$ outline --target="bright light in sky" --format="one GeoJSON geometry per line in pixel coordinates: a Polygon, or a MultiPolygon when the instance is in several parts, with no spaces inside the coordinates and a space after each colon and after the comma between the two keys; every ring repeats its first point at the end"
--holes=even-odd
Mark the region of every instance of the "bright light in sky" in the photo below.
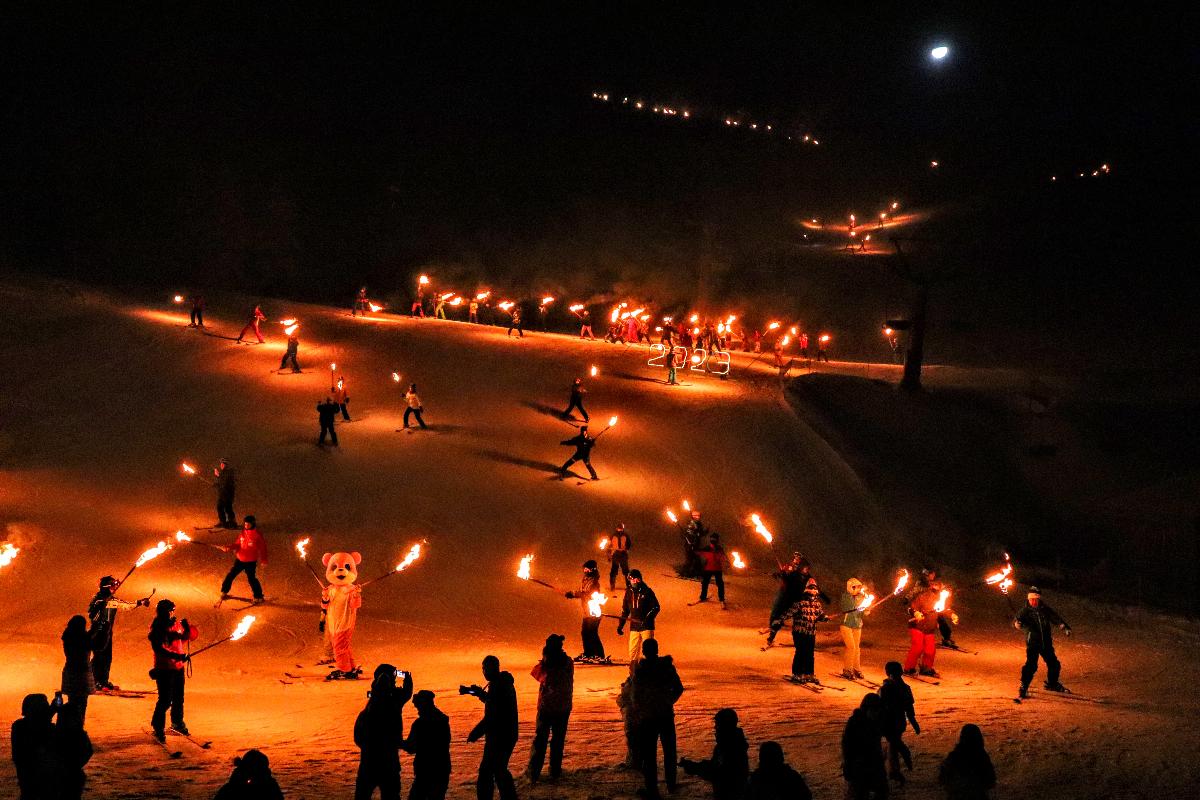
{"type": "Polygon", "coordinates": [[[944,45],[940,45],[933,48],[930,52],[931,57],[935,60],[942,60],[949,54],[949,47],[944,45]]]}

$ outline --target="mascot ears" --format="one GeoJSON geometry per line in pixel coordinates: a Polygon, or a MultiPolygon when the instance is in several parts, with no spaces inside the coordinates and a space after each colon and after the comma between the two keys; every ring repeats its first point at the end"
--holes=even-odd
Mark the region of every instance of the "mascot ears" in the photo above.
{"type": "MultiPolygon", "coordinates": [[[[332,559],[337,555],[344,555],[340,553],[325,553],[322,557],[322,564],[327,567],[331,559],[332,559]]],[[[357,565],[362,563],[362,558],[360,553],[356,552],[352,552],[348,554],[354,562],[357,565]]]]}

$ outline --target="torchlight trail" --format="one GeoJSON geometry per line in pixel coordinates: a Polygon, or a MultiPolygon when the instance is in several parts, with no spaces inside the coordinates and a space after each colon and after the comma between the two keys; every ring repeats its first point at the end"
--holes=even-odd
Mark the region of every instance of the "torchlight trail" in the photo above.
{"type": "Polygon", "coordinates": [[[8,566],[16,557],[21,549],[9,542],[5,542],[0,545],[0,568],[8,566]]]}

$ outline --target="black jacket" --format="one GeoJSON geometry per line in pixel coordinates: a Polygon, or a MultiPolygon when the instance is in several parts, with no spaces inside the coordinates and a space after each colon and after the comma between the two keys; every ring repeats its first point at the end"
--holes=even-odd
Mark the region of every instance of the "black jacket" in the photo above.
{"type": "Polygon", "coordinates": [[[915,730],[916,724],[914,705],[914,698],[910,687],[900,679],[885,678],[879,692],[884,705],[884,727],[885,733],[901,733],[905,730],[907,722],[912,722],[915,730]]]}
{"type": "Polygon", "coordinates": [[[412,696],[413,688],[411,676],[406,676],[404,683],[391,692],[374,694],[356,720],[353,733],[354,743],[360,748],[362,760],[398,760],[398,752],[404,743],[403,720],[403,708],[412,696]]]}
{"type": "Polygon", "coordinates": [[[633,674],[631,687],[632,703],[632,710],[635,720],[642,721],[673,717],[673,707],[684,691],[679,675],[673,664],[672,657],[668,655],[642,659],[637,664],[633,674]]]}
{"type": "Polygon", "coordinates": [[[514,680],[512,674],[503,670],[484,690],[484,717],[475,727],[471,733],[482,733],[493,745],[515,743],[518,737],[518,714],[514,680]]]}
{"type": "Polygon", "coordinates": [[[572,446],[576,447],[575,458],[587,458],[596,442],[595,438],[585,434],[581,433],[576,436],[561,442],[560,444],[566,446],[572,446]]]}
{"type": "Polygon", "coordinates": [[[886,776],[881,745],[882,732],[877,724],[863,709],[859,708],[853,712],[844,729],[842,739],[843,777],[849,782],[857,784],[879,784],[886,785],[886,776]]]}
{"type": "Polygon", "coordinates": [[[224,470],[220,470],[215,479],[215,486],[220,497],[223,498],[233,498],[236,487],[236,473],[233,467],[227,466],[224,470]]]}
{"type": "Polygon", "coordinates": [[[789,765],[785,764],[780,767],[774,768],[760,766],[750,777],[748,797],[754,800],[812,800],[812,794],[803,777],[789,765]]]}
{"type": "Polygon", "coordinates": [[[451,735],[448,716],[435,707],[427,714],[420,714],[411,726],[409,735],[402,745],[404,751],[413,755],[413,773],[418,776],[443,777],[449,776],[451,770],[450,749],[451,735]]]}
{"type": "Polygon", "coordinates": [[[319,423],[323,426],[333,427],[335,416],[340,410],[338,403],[320,403],[316,407],[319,417],[319,423]]]}
{"type": "Polygon", "coordinates": [[[697,762],[685,759],[681,763],[686,773],[697,776],[712,783],[714,800],[740,800],[744,797],[749,774],[748,745],[743,731],[739,726],[726,730],[718,731],[716,744],[710,759],[697,762]]]}
{"type": "Polygon", "coordinates": [[[644,582],[637,587],[630,586],[624,593],[622,611],[618,626],[623,627],[628,620],[631,631],[654,630],[656,617],[660,610],[660,606],[654,593],[644,582]]]}
{"type": "Polygon", "coordinates": [[[1052,630],[1054,626],[1064,625],[1069,630],[1070,626],[1050,607],[1041,601],[1036,608],[1027,603],[1018,614],[1016,621],[1025,632],[1027,645],[1034,645],[1044,648],[1053,647],[1052,630]]]}

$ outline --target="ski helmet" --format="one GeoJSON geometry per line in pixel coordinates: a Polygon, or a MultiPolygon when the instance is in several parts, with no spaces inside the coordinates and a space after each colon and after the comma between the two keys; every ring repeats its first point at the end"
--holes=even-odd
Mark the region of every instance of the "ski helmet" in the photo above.
{"type": "Polygon", "coordinates": [[[590,570],[598,570],[598,565],[596,561],[590,559],[583,563],[583,568],[590,570]]]}
{"type": "Polygon", "coordinates": [[[103,589],[104,588],[111,586],[117,583],[115,578],[112,576],[103,576],[99,581],[99,587],[103,589]]]}

